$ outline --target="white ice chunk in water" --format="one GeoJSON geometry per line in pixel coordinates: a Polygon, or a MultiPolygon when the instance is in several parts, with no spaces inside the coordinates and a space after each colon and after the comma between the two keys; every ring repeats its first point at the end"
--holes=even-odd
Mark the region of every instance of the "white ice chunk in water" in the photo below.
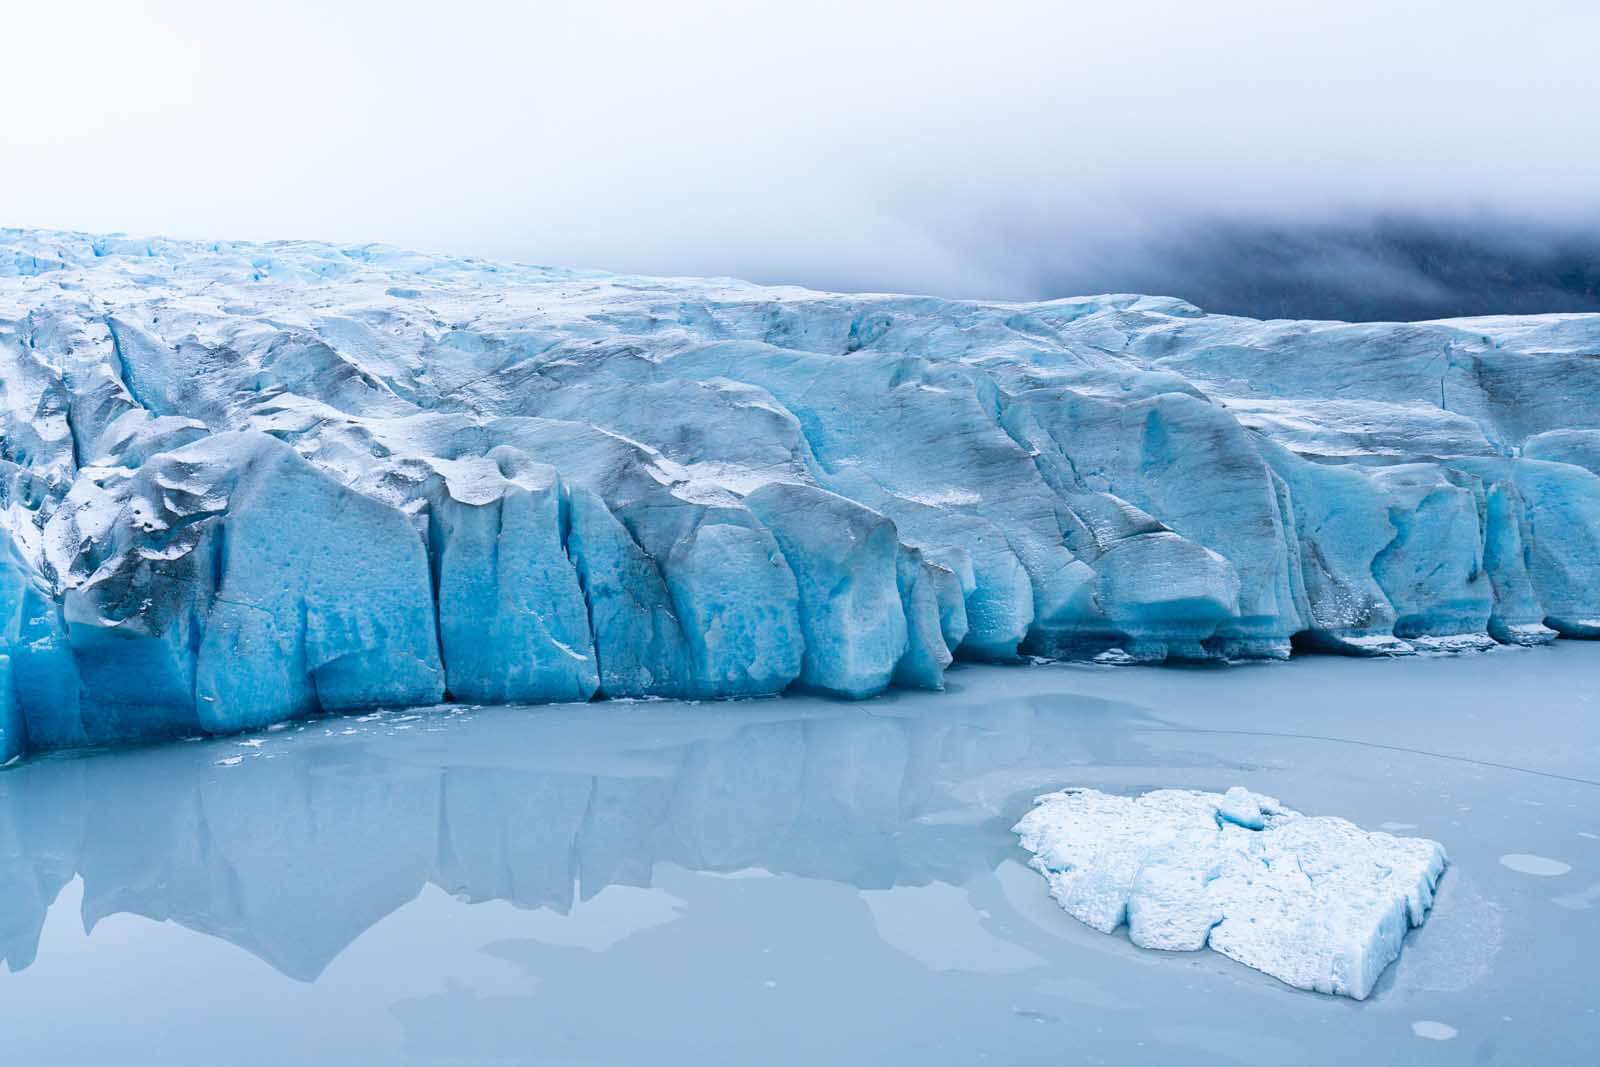
{"type": "Polygon", "coordinates": [[[1436,841],[1365,831],[1342,818],[1306,816],[1281,806],[1275,799],[1234,787],[1223,794],[1167,789],[1129,798],[1076,787],[1042,796],[1014,828],[1057,902],[1073,917],[1107,934],[1126,923],[1134,945],[1167,950],[1211,949],[1299,988],[1366,999],[1383,970],[1399,956],[1406,931],[1424,922],[1448,858],[1436,841]]]}
{"type": "Polygon", "coordinates": [[[1504,866],[1516,872],[1541,877],[1557,877],[1570,872],[1571,866],[1565,862],[1540,856],[1527,854],[1508,854],[1500,857],[1499,862],[1504,866]]]}

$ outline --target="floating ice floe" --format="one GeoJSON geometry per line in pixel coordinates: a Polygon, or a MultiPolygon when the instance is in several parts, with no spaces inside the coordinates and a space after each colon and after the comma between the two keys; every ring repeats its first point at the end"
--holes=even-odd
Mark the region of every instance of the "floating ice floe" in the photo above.
{"type": "Polygon", "coordinates": [[[1562,861],[1536,855],[1522,854],[1509,854],[1500,857],[1499,862],[1504,866],[1519,873],[1542,877],[1557,877],[1570,872],[1572,866],[1562,861]]]}
{"type": "Polygon", "coordinates": [[[1366,831],[1341,818],[1306,816],[1281,806],[1275,799],[1235,787],[1222,794],[1168,788],[1129,798],[1077,787],[1042,796],[1014,828],[1057,902],[1073,917],[1107,934],[1126,924],[1134,945],[1181,952],[1206,947],[1302,989],[1366,999],[1383,970],[1399,956],[1407,930],[1424,923],[1447,860],[1443,847],[1434,841],[1366,831]]]}

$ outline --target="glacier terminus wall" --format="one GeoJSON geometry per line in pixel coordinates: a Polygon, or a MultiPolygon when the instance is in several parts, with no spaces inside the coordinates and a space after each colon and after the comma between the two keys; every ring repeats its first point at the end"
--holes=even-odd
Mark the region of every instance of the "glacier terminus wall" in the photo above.
{"type": "Polygon", "coordinates": [[[251,728],[310,714],[398,704],[580,701],[598,697],[730,697],[807,690],[864,698],[893,685],[938,688],[951,659],[1100,658],[1140,661],[1282,658],[1297,646],[1368,655],[1600,636],[1600,315],[1560,315],[1384,325],[1252,320],[1208,314],[1177,299],[1123,295],[1010,305],[762,287],[731,280],[642,278],[310,243],[210,244],[0,229],[0,762],[27,750],[251,728]]]}

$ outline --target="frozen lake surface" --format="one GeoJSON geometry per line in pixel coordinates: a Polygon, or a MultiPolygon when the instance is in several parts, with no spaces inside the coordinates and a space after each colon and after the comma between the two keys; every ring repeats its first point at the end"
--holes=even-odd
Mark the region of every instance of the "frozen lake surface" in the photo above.
{"type": "Polygon", "coordinates": [[[1310,657],[1284,664],[1189,670],[1079,666],[955,669],[947,694],[898,694],[860,705],[804,697],[735,704],[626,703],[481,710],[437,708],[298,724],[250,736],[38,760],[0,771],[0,1021],[8,1064],[953,1063],[1527,1064],[1589,1062],[1600,1030],[1600,644],[1561,643],[1550,648],[1376,662],[1310,657]],[[1212,953],[1154,953],[1079,925],[1054,904],[1009,830],[1038,793],[1073,784],[1126,794],[1171,786],[1219,791],[1237,783],[1302,809],[1443,842],[1451,858],[1433,913],[1365,1003],[1297,991],[1212,953]]]}

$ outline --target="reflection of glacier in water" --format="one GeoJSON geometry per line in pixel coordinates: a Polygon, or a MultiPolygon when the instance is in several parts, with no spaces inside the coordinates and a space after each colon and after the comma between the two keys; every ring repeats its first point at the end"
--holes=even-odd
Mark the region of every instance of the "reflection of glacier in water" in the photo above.
{"type": "Polygon", "coordinates": [[[1182,671],[962,668],[944,696],[901,694],[864,706],[804,698],[736,704],[641,703],[467,711],[451,708],[305,723],[252,736],[25,763],[0,772],[0,956],[0,1027],[17,1062],[230,1063],[564,1062],[969,1063],[987,1056],[1100,1058],[1117,1063],[1464,1062],[1490,1048],[1507,1062],[1556,1062],[1600,1034],[1581,970],[1600,948],[1584,892],[1600,879],[1596,791],[1600,776],[1600,649],[1576,644],[1467,658],[1360,664],[1316,657],[1277,668],[1182,671]],[[1447,844],[1454,862],[1431,917],[1363,1005],[1298,992],[1214,955],[1153,953],[1083,928],[1053,904],[1008,830],[1036,794],[1071,782],[1123,793],[1170,786],[1216,790],[1235,782],[1370,826],[1402,822],[1447,844]],[[1568,875],[1535,878],[1500,864],[1511,853],[1570,863],[1568,875]],[[1418,1020],[1451,1026],[1451,1040],[1419,1040],[1418,1020]]]}
{"type": "Polygon", "coordinates": [[[31,962],[46,908],[71,877],[83,877],[85,925],[118,911],[167,920],[227,939],[295,978],[311,980],[364,930],[432,884],[459,898],[565,911],[609,886],[647,887],[658,862],[709,872],[768,871],[843,882],[867,889],[954,880],[1012,854],[1002,802],[1053,782],[1046,770],[1086,762],[1139,762],[1141,745],[1098,728],[1113,714],[1141,715],[1094,697],[1046,710],[1032,697],[934,715],[816,702],[700,706],[691,712],[674,704],[390,714],[349,727],[340,721],[263,734],[242,748],[216,743],[157,747],[104,758],[38,762],[8,773],[0,787],[15,795],[3,823],[11,859],[0,951],[14,970],[31,962]],[[952,795],[959,783],[980,783],[977,794],[952,795]],[[988,778],[1014,776],[990,796],[988,778]]]}

